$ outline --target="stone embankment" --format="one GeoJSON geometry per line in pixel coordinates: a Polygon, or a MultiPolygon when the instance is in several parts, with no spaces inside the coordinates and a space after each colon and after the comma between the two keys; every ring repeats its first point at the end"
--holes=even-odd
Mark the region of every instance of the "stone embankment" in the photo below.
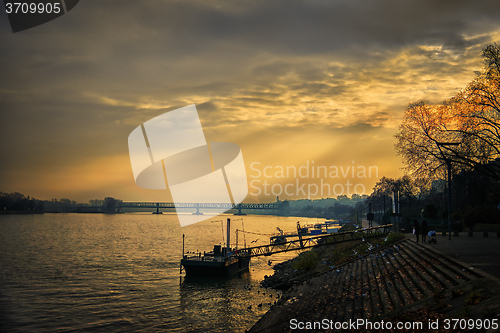
{"type": "MultiPolygon", "coordinates": [[[[345,322],[361,319],[367,319],[373,321],[387,320],[398,321],[419,321],[427,325],[430,320],[450,318],[472,318],[476,319],[495,318],[500,322],[500,285],[497,279],[449,256],[407,239],[363,256],[351,262],[338,266],[327,272],[292,286],[274,306],[251,328],[249,332],[282,332],[297,331],[291,329],[291,319],[295,322],[320,322],[325,319],[335,322],[345,322]]],[[[440,331],[449,332],[448,330],[428,330],[435,332],[440,331]]]]}

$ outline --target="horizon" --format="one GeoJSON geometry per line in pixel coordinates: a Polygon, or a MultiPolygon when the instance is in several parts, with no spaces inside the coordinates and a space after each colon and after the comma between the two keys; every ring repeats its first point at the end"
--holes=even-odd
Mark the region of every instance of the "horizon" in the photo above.
{"type": "Polygon", "coordinates": [[[207,142],[232,142],[241,147],[250,193],[243,202],[270,202],[279,193],[286,199],[320,199],[324,195],[370,194],[375,183],[382,177],[398,178],[404,175],[403,164],[394,147],[396,134],[407,106],[420,99],[439,104],[464,88],[483,67],[481,49],[500,39],[500,3],[488,1],[454,2],[452,7],[432,2],[408,1],[403,4],[384,1],[366,3],[282,1],[233,3],[193,0],[140,3],[132,1],[108,2],[81,2],[65,16],[28,30],[12,34],[6,12],[0,13],[0,70],[1,148],[0,171],[0,190],[7,193],[17,192],[37,198],[69,198],[80,203],[109,196],[126,201],[172,201],[169,190],[147,190],[135,185],[126,139],[132,130],[153,117],[195,103],[207,142]],[[285,172],[312,162],[327,169],[338,167],[338,177],[265,176],[264,168],[282,167],[285,172]],[[377,175],[362,176],[352,173],[354,166],[376,168],[377,175]],[[269,182],[267,195],[264,182],[269,182]]]}

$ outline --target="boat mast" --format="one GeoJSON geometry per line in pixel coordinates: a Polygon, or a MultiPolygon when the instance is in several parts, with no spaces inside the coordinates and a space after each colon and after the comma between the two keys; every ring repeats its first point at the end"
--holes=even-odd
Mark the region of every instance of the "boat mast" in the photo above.
{"type": "MultiPolygon", "coordinates": [[[[185,248],[185,234],[183,234],[182,237],[183,241],[182,252],[182,258],[184,258],[185,248]]],[[[182,272],[183,267],[182,265],[182,261],[181,259],[180,272],[181,274],[182,272]]]]}
{"type": "Polygon", "coordinates": [[[226,250],[226,255],[228,255],[230,251],[230,218],[227,218],[227,237],[226,250]]]}

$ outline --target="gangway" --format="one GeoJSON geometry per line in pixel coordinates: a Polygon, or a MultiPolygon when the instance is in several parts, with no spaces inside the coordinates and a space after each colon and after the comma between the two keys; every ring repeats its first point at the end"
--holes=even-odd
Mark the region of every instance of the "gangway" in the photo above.
{"type": "Polygon", "coordinates": [[[309,248],[316,246],[335,244],[349,241],[360,240],[379,236],[388,235],[393,225],[390,224],[368,228],[362,228],[351,231],[327,234],[312,237],[304,236],[298,239],[287,241],[282,243],[238,249],[238,255],[243,256],[255,257],[258,256],[269,256],[273,254],[309,248]]]}

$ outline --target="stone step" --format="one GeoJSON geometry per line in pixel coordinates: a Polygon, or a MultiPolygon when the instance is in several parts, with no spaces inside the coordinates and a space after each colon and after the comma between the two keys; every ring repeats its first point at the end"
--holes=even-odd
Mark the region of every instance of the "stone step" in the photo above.
{"type": "Polygon", "coordinates": [[[402,249],[406,244],[402,243],[398,246],[399,250],[399,256],[395,259],[399,262],[400,266],[404,268],[402,271],[409,280],[412,285],[419,291],[422,297],[431,294],[436,287],[435,282],[427,273],[416,268],[415,265],[409,258],[402,249]]]}
{"type": "Polygon", "coordinates": [[[418,245],[410,241],[409,242],[409,246],[416,247],[422,247],[423,251],[427,251],[432,257],[441,262],[441,264],[447,266],[448,269],[464,279],[468,281],[478,278],[482,277],[482,275],[470,269],[469,265],[465,266],[457,261],[450,258],[433,250],[430,246],[422,245],[418,245]]]}
{"type": "Polygon", "coordinates": [[[419,299],[423,298],[423,293],[420,287],[420,284],[416,284],[409,274],[406,267],[401,264],[400,258],[401,254],[399,252],[399,246],[393,244],[394,254],[393,258],[391,262],[394,267],[397,278],[406,291],[407,297],[410,298],[409,302],[413,302],[419,299]]]}
{"type": "Polygon", "coordinates": [[[466,280],[460,276],[454,273],[452,269],[445,265],[439,260],[439,256],[430,255],[430,254],[425,248],[421,247],[415,247],[410,240],[405,243],[407,244],[406,248],[413,253],[415,257],[428,264],[439,278],[446,283],[448,287],[459,285],[469,280],[466,280]]]}
{"type": "Polygon", "coordinates": [[[355,318],[359,318],[362,316],[362,305],[360,301],[360,283],[362,279],[361,272],[361,268],[358,260],[352,264],[350,287],[348,294],[348,298],[346,301],[346,305],[344,309],[344,313],[343,320],[346,321],[351,320],[355,318]],[[354,313],[355,309],[361,313],[354,313]]]}
{"type": "Polygon", "coordinates": [[[395,253],[391,251],[391,254],[380,258],[382,264],[388,272],[388,276],[390,281],[394,287],[397,293],[395,296],[395,299],[397,295],[399,299],[399,304],[403,306],[410,303],[414,300],[403,282],[399,277],[397,268],[395,266],[395,253]]]}
{"type": "Polygon", "coordinates": [[[368,260],[368,266],[369,272],[368,276],[374,286],[374,289],[377,295],[378,295],[379,307],[382,313],[388,309],[392,309],[392,304],[390,299],[385,288],[385,284],[383,283],[382,278],[380,271],[377,266],[375,259],[377,254],[372,254],[368,260]]]}
{"type": "Polygon", "coordinates": [[[341,289],[341,293],[336,313],[335,318],[344,318],[348,301],[350,300],[350,295],[352,290],[352,286],[354,281],[353,276],[354,276],[353,271],[353,266],[350,262],[347,267],[348,267],[346,276],[341,289]]]}
{"type": "Polygon", "coordinates": [[[370,308],[371,310],[367,318],[373,317],[383,311],[382,303],[378,291],[377,287],[370,275],[370,272],[372,268],[370,259],[369,261],[365,256],[364,265],[364,276],[366,280],[368,291],[364,294],[366,294],[370,301],[370,308]]]}
{"type": "Polygon", "coordinates": [[[359,298],[360,296],[362,312],[360,318],[369,318],[373,316],[373,310],[372,306],[373,306],[371,298],[369,292],[370,292],[370,288],[366,265],[366,260],[364,257],[360,259],[360,271],[361,269],[360,277],[361,275],[360,282],[360,288],[358,296],[359,298]]]}
{"type": "MultiPolygon", "coordinates": [[[[424,245],[417,244],[410,240],[404,240],[389,247],[374,251],[312,279],[301,286],[294,287],[281,302],[280,317],[287,318],[296,318],[303,321],[320,320],[325,318],[345,322],[362,318],[373,318],[396,309],[405,307],[445,289],[462,284],[475,279],[485,277],[478,272],[474,272],[467,265],[439,253],[424,245]],[[311,296],[314,301],[300,302],[303,296],[311,296]],[[320,287],[311,290],[308,286],[313,284],[320,287]]],[[[275,331],[288,331],[284,320],[282,330],[275,331]]]]}
{"type": "Polygon", "coordinates": [[[426,260],[423,260],[415,255],[408,247],[406,244],[403,246],[401,246],[401,252],[403,256],[414,270],[419,274],[426,283],[429,290],[430,288],[430,294],[437,290],[444,289],[451,285],[450,281],[446,279],[435,270],[433,264],[426,260]]]}

